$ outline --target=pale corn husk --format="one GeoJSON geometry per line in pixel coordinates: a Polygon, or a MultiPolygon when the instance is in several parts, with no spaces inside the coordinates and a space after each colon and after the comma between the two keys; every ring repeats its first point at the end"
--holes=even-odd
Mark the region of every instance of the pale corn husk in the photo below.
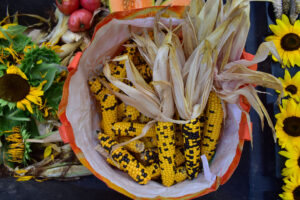
{"type": "MultiPolygon", "coordinates": [[[[274,77],[266,73],[253,71],[246,67],[265,60],[270,51],[280,60],[273,43],[262,43],[253,61],[240,60],[246,41],[250,25],[249,13],[250,5],[248,0],[227,1],[224,5],[221,0],[203,2],[195,0],[187,11],[183,25],[176,28],[182,30],[184,46],[182,46],[178,37],[172,29],[171,21],[168,27],[159,22],[159,13],[155,20],[155,24],[153,28],[154,36],[153,42],[147,32],[142,35],[132,34],[138,48],[148,64],[153,70],[153,81],[154,90],[150,88],[142,78],[131,61],[127,59],[126,66],[127,76],[134,86],[128,86],[110,75],[109,65],[104,66],[104,73],[108,80],[120,89],[125,94],[113,92],[125,103],[136,107],[140,112],[156,121],[168,121],[182,124],[184,121],[173,120],[174,109],[175,105],[180,117],[186,121],[196,118],[202,113],[205,108],[210,91],[215,90],[221,99],[225,102],[239,105],[239,95],[245,96],[253,108],[257,111],[262,123],[265,115],[270,127],[274,130],[272,122],[254,87],[248,84],[253,84],[282,91],[282,84],[274,77]],[[162,32],[164,28],[168,33],[162,32]]],[[[247,113],[248,124],[251,122],[247,113]]]]}

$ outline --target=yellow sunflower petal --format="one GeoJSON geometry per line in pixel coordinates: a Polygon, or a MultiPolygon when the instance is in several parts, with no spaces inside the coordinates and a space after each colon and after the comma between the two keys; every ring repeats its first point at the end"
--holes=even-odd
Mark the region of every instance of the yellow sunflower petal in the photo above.
{"type": "MultiPolygon", "coordinates": [[[[277,25],[272,24],[270,25],[269,26],[270,30],[276,35],[272,37],[274,38],[272,39],[277,38],[283,36],[284,34],[280,27],[277,25]]],[[[266,37],[268,38],[271,36],[266,37]]]]}
{"type": "Polygon", "coordinates": [[[38,97],[30,94],[26,96],[26,99],[30,101],[31,102],[32,102],[37,105],[41,105],[42,101],[41,97],[38,97]]]}
{"type": "Polygon", "coordinates": [[[278,28],[281,32],[281,35],[280,36],[284,35],[289,32],[289,28],[291,28],[282,21],[283,20],[277,19],[276,18],[276,23],[278,27],[278,28]]]}
{"type": "Polygon", "coordinates": [[[288,70],[285,70],[284,79],[285,83],[286,82],[291,80],[291,76],[288,70]]]}
{"type": "Polygon", "coordinates": [[[300,20],[296,20],[295,24],[294,22],[293,33],[294,33],[298,35],[299,37],[300,33],[300,20]]]}
{"type": "Polygon", "coordinates": [[[25,105],[24,107],[23,103],[19,102],[17,102],[17,108],[24,111],[25,109],[25,105]]]}
{"type": "Polygon", "coordinates": [[[22,72],[21,69],[14,65],[9,65],[11,66],[8,66],[6,73],[9,74],[15,74],[20,75],[23,79],[28,80],[27,75],[26,77],[25,73],[22,72]]]}
{"type": "Polygon", "coordinates": [[[293,26],[291,25],[288,17],[284,14],[282,16],[282,21],[285,25],[285,26],[289,28],[289,31],[292,31],[290,28],[293,26]]]}
{"type": "Polygon", "coordinates": [[[33,111],[30,101],[26,100],[28,99],[24,99],[19,102],[24,105],[25,107],[26,105],[27,110],[31,113],[33,113],[33,111]]]}

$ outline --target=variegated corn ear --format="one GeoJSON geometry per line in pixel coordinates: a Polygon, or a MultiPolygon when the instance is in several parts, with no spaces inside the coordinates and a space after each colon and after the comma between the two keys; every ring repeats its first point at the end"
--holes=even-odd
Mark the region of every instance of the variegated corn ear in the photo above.
{"type": "Polygon", "coordinates": [[[200,171],[200,166],[201,160],[200,155],[201,157],[200,148],[201,137],[200,124],[200,119],[196,118],[187,123],[182,125],[183,132],[182,132],[184,140],[184,149],[185,161],[186,159],[185,165],[188,176],[189,179],[193,179],[197,177],[200,171]]]}
{"type": "Polygon", "coordinates": [[[210,161],[214,155],[215,153],[216,146],[220,136],[223,119],[224,112],[222,107],[221,100],[217,95],[215,92],[211,92],[209,96],[209,97],[206,110],[206,120],[202,139],[201,144],[201,154],[205,154],[205,157],[206,155],[208,161],[210,161]]]}
{"type": "Polygon", "coordinates": [[[175,178],[175,137],[174,124],[169,122],[156,122],[155,127],[156,131],[156,135],[158,142],[158,149],[159,163],[161,171],[161,174],[162,184],[168,187],[169,187],[174,184],[175,178]]]}
{"type": "Polygon", "coordinates": [[[119,144],[108,135],[99,132],[98,136],[101,145],[108,154],[111,154],[112,159],[118,164],[120,169],[125,172],[130,176],[137,182],[140,184],[145,184],[151,179],[151,175],[145,167],[139,162],[135,159],[135,157],[130,154],[124,147],[120,147],[112,151],[113,146],[119,144]]]}

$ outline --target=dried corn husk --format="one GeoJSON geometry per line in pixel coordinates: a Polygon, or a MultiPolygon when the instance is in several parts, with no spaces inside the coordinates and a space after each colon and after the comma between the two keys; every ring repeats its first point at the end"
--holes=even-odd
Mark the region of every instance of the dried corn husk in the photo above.
{"type": "Polygon", "coordinates": [[[145,115],[159,121],[175,121],[171,118],[175,111],[171,108],[175,104],[181,118],[187,120],[193,119],[199,116],[203,112],[210,92],[213,88],[225,102],[232,103],[239,105],[239,95],[245,96],[253,107],[258,113],[263,124],[263,117],[264,115],[272,129],[273,125],[267,112],[264,106],[259,99],[256,91],[253,86],[247,84],[254,84],[282,91],[282,87],[279,81],[271,75],[261,72],[256,72],[248,69],[247,67],[262,61],[265,59],[270,51],[279,58],[274,45],[270,43],[265,43],[261,45],[254,60],[252,61],[240,60],[245,44],[250,25],[249,15],[250,5],[248,0],[243,0],[229,1],[224,4],[220,0],[216,1],[208,1],[205,3],[198,3],[201,1],[192,1],[192,6],[188,11],[181,29],[183,34],[184,47],[182,48],[179,38],[174,32],[170,21],[168,29],[159,19],[160,12],[155,20],[155,24],[153,28],[154,38],[154,42],[144,30],[143,36],[133,35],[134,39],[142,55],[153,70],[153,78],[155,91],[147,87],[146,83],[138,73],[132,73],[137,71],[132,63],[128,60],[126,67],[128,78],[134,85],[134,87],[130,87],[111,77],[107,65],[104,69],[104,73],[109,81],[121,89],[125,94],[115,94],[119,97],[126,103],[135,107],[145,115]],[[167,34],[161,31],[163,28],[167,30],[167,34]],[[240,88],[245,85],[248,87],[240,88]],[[170,97],[172,93],[173,99],[170,97]]]}

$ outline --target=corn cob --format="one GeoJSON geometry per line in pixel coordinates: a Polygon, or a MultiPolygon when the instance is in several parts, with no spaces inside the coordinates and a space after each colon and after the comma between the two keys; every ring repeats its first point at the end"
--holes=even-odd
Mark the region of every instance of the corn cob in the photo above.
{"type": "Polygon", "coordinates": [[[128,104],[125,108],[125,114],[124,112],[126,119],[127,120],[133,122],[133,121],[137,121],[140,116],[141,113],[134,107],[129,105],[128,104]]]}
{"type": "Polygon", "coordinates": [[[159,163],[161,171],[162,184],[168,187],[172,185],[173,185],[175,176],[175,136],[174,127],[173,123],[167,122],[156,122],[155,127],[156,131],[156,135],[158,142],[158,147],[159,163]]]}
{"type": "Polygon", "coordinates": [[[147,171],[151,174],[151,179],[156,179],[160,176],[161,172],[160,167],[159,169],[159,164],[155,163],[153,163],[153,164],[147,167],[146,166],[147,171]]]}
{"type": "Polygon", "coordinates": [[[145,145],[145,148],[156,148],[157,146],[157,141],[156,137],[144,137],[140,139],[144,142],[145,145]]]}
{"type": "Polygon", "coordinates": [[[101,133],[99,133],[98,137],[102,146],[107,153],[111,154],[112,159],[119,164],[119,168],[130,176],[137,182],[140,184],[145,184],[151,179],[151,175],[144,166],[135,159],[124,147],[120,147],[116,149],[112,152],[112,148],[118,143],[114,140],[108,135],[101,133]]]}
{"type": "Polygon", "coordinates": [[[118,115],[117,114],[117,100],[115,96],[113,95],[111,95],[107,92],[104,96],[101,102],[102,120],[103,120],[104,132],[109,135],[113,137],[114,137],[114,133],[111,128],[114,123],[117,122],[118,115]]]}
{"type": "Polygon", "coordinates": [[[109,93],[108,89],[103,86],[100,81],[101,77],[93,77],[89,82],[91,92],[93,93],[97,101],[99,101],[101,106],[102,117],[103,123],[102,122],[103,128],[105,133],[111,135],[113,137],[114,133],[111,129],[113,123],[117,122],[117,100],[115,96],[110,94],[109,93]]]}
{"type": "Polygon", "coordinates": [[[214,155],[216,147],[217,142],[220,136],[223,118],[224,113],[222,108],[221,99],[217,96],[215,92],[211,92],[208,100],[206,114],[206,120],[204,128],[201,146],[201,153],[206,155],[208,161],[210,161],[214,155]]]}
{"type": "Polygon", "coordinates": [[[185,162],[185,157],[183,153],[181,153],[185,150],[182,148],[176,148],[175,151],[175,163],[176,167],[178,167],[185,162]]]}
{"type": "Polygon", "coordinates": [[[175,182],[178,183],[183,181],[187,179],[188,177],[188,175],[185,167],[181,166],[183,167],[180,167],[176,168],[175,178],[175,182]]]}
{"type": "MultiPolygon", "coordinates": [[[[112,129],[114,132],[116,136],[128,136],[133,137],[137,136],[141,134],[143,129],[145,125],[145,124],[136,123],[130,122],[116,122],[115,124],[114,122],[112,129]]],[[[146,137],[151,137],[155,136],[155,128],[153,127],[151,127],[146,134],[146,137]]]]}
{"type": "Polygon", "coordinates": [[[146,149],[140,154],[141,160],[143,160],[144,163],[150,164],[154,163],[158,161],[158,154],[157,149],[146,149]]]}
{"type": "Polygon", "coordinates": [[[189,179],[193,179],[197,177],[199,173],[200,167],[201,158],[199,157],[201,156],[200,149],[200,143],[201,139],[200,132],[200,122],[198,118],[196,118],[187,123],[182,126],[183,131],[184,147],[184,153],[186,161],[185,164],[186,169],[188,176],[189,179]]]}
{"type": "MultiPolygon", "coordinates": [[[[131,142],[130,143],[125,145],[125,148],[129,151],[136,153],[140,153],[144,151],[145,149],[144,143],[142,141],[138,140],[135,140],[131,142]]],[[[129,137],[121,137],[119,138],[118,139],[119,143],[125,142],[133,138],[129,137]]]]}

